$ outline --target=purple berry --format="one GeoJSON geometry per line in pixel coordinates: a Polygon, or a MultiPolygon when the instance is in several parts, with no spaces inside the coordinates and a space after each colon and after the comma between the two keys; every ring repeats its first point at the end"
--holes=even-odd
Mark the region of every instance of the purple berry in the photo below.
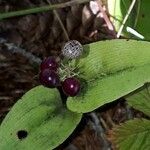
{"type": "Polygon", "coordinates": [[[58,67],[59,66],[57,61],[56,61],[55,57],[50,56],[50,57],[45,58],[42,62],[40,68],[41,70],[48,69],[55,71],[57,71],[58,67]]]}
{"type": "Polygon", "coordinates": [[[62,84],[62,88],[64,93],[68,96],[72,96],[71,97],[75,96],[79,93],[80,89],[80,84],[79,80],[73,77],[72,77],[65,79],[62,84]]]}
{"type": "Polygon", "coordinates": [[[56,72],[53,71],[48,69],[45,69],[41,71],[39,75],[39,79],[42,85],[43,84],[45,86],[52,88],[54,88],[60,85],[60,82],[59,77],[56,73],[56,72]]]}

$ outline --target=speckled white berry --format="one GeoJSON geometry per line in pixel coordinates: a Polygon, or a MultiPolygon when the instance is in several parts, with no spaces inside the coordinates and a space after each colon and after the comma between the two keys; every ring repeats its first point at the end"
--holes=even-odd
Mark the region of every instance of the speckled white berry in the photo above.
{"type": "Polygon", "coordinates": [[[71,40],[66,43],[65,44],[62,50],[62,52],[63,56],[70,59],[74,59],[79,57],[82,53],[83,52],[83,48],[81,44],[79,44],[81,43],[75,40],[71,40]]]}

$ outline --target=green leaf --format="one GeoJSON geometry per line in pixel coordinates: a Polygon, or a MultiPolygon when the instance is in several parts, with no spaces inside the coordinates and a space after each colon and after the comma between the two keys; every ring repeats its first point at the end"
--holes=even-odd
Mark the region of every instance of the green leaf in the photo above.
{"type": "Polygon", "coordinates": [[[114,127],[110,134],[111,136],[111,138],[110,139],[115,143],[117,148],[120,150],[148,150],[150,147],[150,121],[145,119],[136,119],[125,122],[121,126],[114,127]]]}
{"type": "MultiPolygon", "coordinates": [[[[146,40],[150,40],[150,30],[149,26],[150,22],[149,17],[150,19],[150,8],[149,10],[150,5],[149,0],[137,0],[134,7],[129,15],[127,22],[125,23],[122,35],[128,37],[133,37],[133,35],[132,35],[126,31],[126,27],[128,26],[132,28],[144,36],[146,40]]],[[[112,22],[115,27],[116,31],[118,31],[121,25],[123,20],[127,14],[127,11],[130,6],[130,5],[132,1],[130,0],[116,0],[115,3],[111,0],[107,0],[108,2],[108,9],[109,13],[112,17],[111,18],[112,22]]]]}
{"type": "Polygon", "coordinates": [[[52,89],[46,88],[42,86],[39,86],[32,89],[23,96],[14,106],[8,114],[2,123],[0,127],[0,149],[3,150],[49,150],[53,149],[64,141],[73,131],[79,122],[83,114],[79,114],[68,111],[62,104],[61,99],[59,93],[56,89],[52,89]],[[19,139],[17,133],[22,130],[27,132],[27,137],[23,138],[24,139],[19,139]]]}
{"type": "MultiPolygon", "coordinates": [[[[117,32],[119,30],[120,26],[121,26],[124,19],[127,14],[127,12],[130,6],[132,1],[130,0],[116,0],[115,2],[111,0],[107,0],[108,6],[108,10],[111,17],[110,18],[117,32]]],[[[127,37],[131,37],[131,34],[126,31],[126,27],[129,26],[129,27],[133,27],[138,13],[135,13],[138,7],[134,7],[128,17],[127,21],[124,25],[123,32],[122,30],[122,35],[127,37]]],[[[135,2],[138,3],[138,2],[139,1],[135,2]]]]}
{"type": "Polygon", "coordinates": [[[130,94],[125,97],[129,105],[136,109],[141,111],[146,114],[146,115],[150,117],[150,84],[147,85],[147,83],[145,86],[138,90],[130,94]]]}
{"type": "Polygon", "coordinates": [[[149,29],[150,22],[149,17],[150,19],[150,5],[149,0],[139,0],[140,4],[139,12],[137,18],[137,22],[135,26],[135,29],[139,32],[144,36],[146,40],[150,40],[150,27],[149,29]]]}
{"type": "Polygon", "coordinates": [[[113,101],[135,90],[144,85],[144,83],[150,82],[150,42],[130,40],[129,41],[125,40],[112,40],[108,41],[102,41],[84,46],[84,50],[89,54],[85,58],[85,56],[79,60],[78,60],[76,64],[80,73],[80,77],[86,82],[82,83],[83,87],[79,96],[73,97],[68,98],[67,102],[67,106],[71,111],[78,112],[89,112],[105,104],[113,101]]]}

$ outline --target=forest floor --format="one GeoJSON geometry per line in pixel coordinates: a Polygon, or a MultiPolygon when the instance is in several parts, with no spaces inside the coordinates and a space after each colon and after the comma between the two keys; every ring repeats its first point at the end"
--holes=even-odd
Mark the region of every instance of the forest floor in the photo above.
{"type": "MultiPolygon", "coordinates": [[[[19,50],[23,49],[27,52],[29,52],[41,59],[45,57],[53,55],[55,56],[59,56],[61,52],[61,48],[66,41],[74,39],[79,41],[83,44],[91,43],[97,41],[116,38],[116,34],[115,30],[110,30],[108,25],[110,25],[110,20],[106,21],[101,12],[101,9],[97,6],[101,5],[106,12],[105,12],[108,17],[107,11],[107,7],[104,2],[103,5],[93,4],[86,3],[52,11],[41,13],[6,19],[0,21],[0,123],[11,108],[24,93],[33,87],[40,84],[37,77],[38,73],[38,69],[34,67],[30,60],[20,53],[12,53],[14,47],[19,50]]],[[[108,139],[107,133],[112,129],[112,127],[133,117],[140,117],[141,113],[129,107],[124,99],[120,99],[115,102],[111,103],[100,108],[93,112],[85,114],[80,124],[71,136],[60,146],[55,149],[60,150],[103,150],[112,149],[112,146],[108,139]]],[[[0,0],[0,12],[19,10],[26,8],[38,6],[47,5],[49,1],[41,0],[9,0],[11,1],[0,0]]],[[[53,4],[55,3],[66,2],[66,0],[50,0],[49,2],[53,4]]]]}

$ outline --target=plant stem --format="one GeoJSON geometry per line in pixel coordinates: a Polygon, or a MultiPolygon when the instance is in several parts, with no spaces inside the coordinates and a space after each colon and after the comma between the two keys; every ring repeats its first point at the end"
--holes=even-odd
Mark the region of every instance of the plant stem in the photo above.
{"type": "Polygon", "coordinates": [[[32,8],[18,11],[7,12],[5,13],[0,13],[0,20],[7,18],[21,16],[30,14],[41,13],[39,12],[44,12],[55,9],[62,8],[74,5],[88,2],[90,0],[72,0],[74,1],[70,1],[65,3],[56,4],[52,5],[48,5],[39,7],[32,8]]]}
{"type": "Polygon", "coordinates": [[[124,19],[120,28],[119,29],[118,33],[117,34],[117,38],[119,38],[121,34],[125,24],[134,6],[136,2],[136,0],[132,0],[132,2],[130,6],[124,19]]]}

